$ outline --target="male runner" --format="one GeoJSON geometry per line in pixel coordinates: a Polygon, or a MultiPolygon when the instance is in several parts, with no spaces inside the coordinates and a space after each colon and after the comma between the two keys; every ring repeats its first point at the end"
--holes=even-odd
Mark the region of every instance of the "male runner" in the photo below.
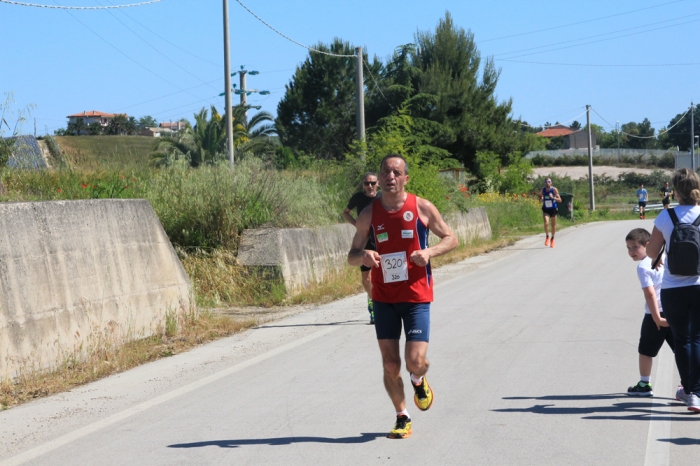
{"type": "Polygon", "coordinates": [[[557,202],[562,202],[562,200],[557,189],[552,186],[552,180],[548,177],[545,181],[545,185],[539,195],[542,205],[544,229],[546,235],[545,246],[555,247],[556,218],[558,214],[557,202]],[[551,229],[552,233],[550,242],[549,230],[548,228],[550,219],[551,218],[551,229]]]}
{"type": "MultiPolygon", "coordinates": [[[[363,178],[363,190],[353,195],[348,202],[347,206],[342,213],[343,218],[349,223],[354,226],[356,225],[356,220],[351,214],[351,210],[356,209],[357,216],[369,205],[374,201],[377,196],[377,177],[375,173],[371,172],[367,172],[363,178]]],[[[370,324],[374,324],[374,320],[373,303],[371,298],[372,294],[371,292],[372,286],[370,278],[370,274],[371,268],[361,265],[362,284],[368,296],[368,309],[370,316],[370,324]]],[[[364,249],[375,250],[374,238],[370,236],[364,249]]]]}
{"type": "Polygon", "coordinates": [[[669,187],[669,182],[665,182],[663,188],[661,192],[662,196],[662,204],[664,209],[668,209],[670,205],[671,197],[672,195],[673,197],[673,189],[669,187]]]}
{"type": "Polygon", "coordinates": [[[397,418],[394,427],[388,434],[388,438],[408,438],[411,434],[411,420],[406,407],[403,381],[401,377],[401,359],[399,343],[403,323],[406,340],[404,355],[414,391],[414,401],[418,409],[425,411],[432,406],[433,392],[425,376],[430,365],[426,357],[429,339],[430,315],[430,304],[433,300],[433,286],[430,259],[448,252],[457,246],[457,239],[434,205],[426,200],[405,192],[404,188],[409,179],[407,162],[399,155],[391,154],[382,159],[379,181],[383,196],[361,212],[357,220],[357,229],[348,258],[349,265],[356,266],[362,264],[372,268],[372,298],[374,302],[375,327],[383,363],[384,384],[396,411],[397,418]],[[428,234],[429,230],[442,239],[434,246],[428,248],[428,234]],[[370,235],[375,238],[376,251],[363,249],[370,235]]]}
{"type": "Polygon", "coordinates": [[[645,189],[643,184],[640,184],[636,194],[638,198],[639,208],[640,219],[645,219],[645,210],[647,202],[648,194],[647,190],[645,189]]]}

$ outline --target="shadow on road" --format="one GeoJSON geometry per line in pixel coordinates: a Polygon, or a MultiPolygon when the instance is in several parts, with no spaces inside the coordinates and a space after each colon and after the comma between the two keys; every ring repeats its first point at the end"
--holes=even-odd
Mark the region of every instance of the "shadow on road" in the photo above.
{"type": "MultiPolygon", "coordinates": [[[[582,415],[582,419],[597,420],[628,420],[647,421],[651,420],[658,421],[700,421],[700,417],[694,416],[691,412],[668,411],[664,412],[659,410],[661,400],[671,401],[665,405],[669,408],[682,406],[682,403],[678,402],[673,398],[653,397],[655,398],[637,399],[633,401],[613,403],[605,406],[586,406],[582,407],[570,406],[558,406],[554,404],[540,404],[524,408],[507,408],[491,410],[495,412],[514,413],[552,414],[567,415],[582,415]]],[[[619,393],[611,394],[575,395],[556,395],[537,397],[504,397],[503,400],[535,400],[558,401],[576,401],[624,399],[633,400],[628,395],[619,393]]]]}
{"type": "Polygon", "coordinates": [[[700,445],[700,439],[684,438],[677,438],[675,439],[659,439],[659,441],[668,442],[672,443],[675,445],[683,446],[696,445],[700,445]]]}
{"type": "Polygon", "coordinates": [[[304,324],[276,325],[262,325],[254,328],[257,329],[277,328],[296,327],[319,326],[325,326],[348,325],[369,325],[366,320],[349,320],[351,321],[333,322],[324,323],[308,324],[304,324]]]}
{"type": "Polygon", "coordinates": [[[260,439],[217,440],[178,444],[168,445],[168,448],[197,448],[211,446],[216,446],[222,448],[235,448],[246,445],[270,445],[274,446],[281,445],[288,445],[296,443],[315,443],[338,444],[358,444],[370,442],[380,437],[386,437],[386,433],[363,433],[356,437],[335,438],[317,437],[287,437],[260,439]]]}

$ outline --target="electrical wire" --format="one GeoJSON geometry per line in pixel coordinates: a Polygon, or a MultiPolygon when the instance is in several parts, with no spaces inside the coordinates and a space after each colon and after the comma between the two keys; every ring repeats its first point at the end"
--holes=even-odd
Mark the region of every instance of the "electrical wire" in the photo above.
{"type": "Polygon", "coordinates": [[[384,94],[381,89],[381,88],[375,79],[370,69],[369,64],[365,62],[363,57],[363,63],[365,66],[371,78],[375,85],[375,87],[379,92],[380,94],[392,109],[394,109],[393,105],[391,103],[384,94]]]}
{"type": "Polygon", "coordinates": [[[558,66],[587,67],[659,67],[682,66],[695,66],[700,65],[700,62],[680,63],[650,64],[596,64],[574,63],[549,62],[529,61],[525,60],[503,59],[494,59],[494,61],[541,65],[558,66]]]}
{"type": "MultiPolygon", "coordinates": [[[[182,70],[202,83],[209,85],[212,89],[216,89],[212,85],[208,84],[198,76],[191,72],[187,69],[177,63],[162,52],[137,33],[119,18],[115,14],[110,11],[107,11],[109,14],[126,28],[133,34],[157,53],[163,57],[174,65],[182,70]]],[[[110,3],[112,3],[108,0],[106,0],[110,3]]]]}
{"type": "Polygon", "coordinates": [[[672,4],[683,2],[685,0],[677,0],[675,1],[669,2],[648,7],[615,14],[596,18],[579,22],[566,24],[564,25],[541,29],[533,31],[521,33],[479,41],[476,43],[483,43],[498,40],[526,35],[569,27],[611,18],[628,14],[635,13],[672,4]]]}
{"type": "Polygon", "coordinates": [[[341,57],[355,57],[355,55],[350,55],[336,54],[319,50],[305,45],[289,37],[273,27],[252,11],[244,4],[239,0],[235,1],[240,5],[249,13],[261,22],[270,29],[286,39],[291,42],[308,50],[312,52],[318,53],[330,56],[341,57]]]}
{"type": "Polygon", "coordinates": [[[162,0],[153,0],[132,4],[105,6],[96,6],[90,7],[51,5],[28,3],[11,0],[0,0],[0,2],[20,6],[54,9],[71,10],[97,10],[118,9],[142,6],[159,2],[162,0]]]}
{"type": "MultiPolygon", "coordinates": [[[[686,111],[678,120],[675,124],[658,133],[654,136],[639,136],[630,134],[623,131],[619,131],[620,133],[632,138],[639,139],[653,139],[657,137],[667,133],[681,122],[686,115],[690,112],[691,108],[689,107],[686,111]]],[[[611,123],[606,120],[592,107],[591,108],[594,113],[609,125],[612,127],[611,123]]]]}
{"type": "Polygon", "coordinates": [[[592,41],[551,49],[519,55],[510,58],[520,58],[543,53],[547,53],[559,50],[567,49],[575,47],[603,42],[617,39],[646,33],[677,26],[693,23],[700,21],[700,19],[696,19],[672,25],[660,27],[643,31],[627,34],[622,35],[610,38],[603,39],[592,41]]]}
{"type": "MultiPolygon", "coordinates": [[[[510,52],[504,52],[493,55],[496,57],[504,55],[509,55],[527,51],[545,48],[574,42],[597,38],[639,29],[657,25],[686,19],[698,16],[700,16],[700,13],[689,15],[642,25],[610,32],[564,41],[546,45],[517,50],[510,52]]],[[[665,27],[670,27],[677,26],[677,24],[673,24],[665,27]]],[[[584,45],[582,44],[576,44],[573,46],[580,45],[584,45]]],[[[622,38],[627,36],[618,36],[622,38]]],[[[649,31],[641,31],[645,33],[649,31]]],[[[685,24],[684,22],[679,24],[685,24]]],[[[613,39],[618,37],[614,37],[613,39]]]]}

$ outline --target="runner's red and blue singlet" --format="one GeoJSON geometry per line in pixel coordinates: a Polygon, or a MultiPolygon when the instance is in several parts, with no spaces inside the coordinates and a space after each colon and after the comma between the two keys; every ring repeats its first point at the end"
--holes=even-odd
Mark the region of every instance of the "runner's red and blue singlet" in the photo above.
{"type": "Polygon", "coordinates": [[[419,219],[416,196],[408,193],[405,203],[399,211],[390,213],[382,206],[381,199],[375,200],[372,204],[371,233],[374,237],[377,251],[382,257],[380,268],[373,268],[371,275],[373,300],[388,303],[425,303],[433,301],[433,283],[430,263],[422,267],[409,261],[412,251],[427,249],[429,229],[419,219]]]}

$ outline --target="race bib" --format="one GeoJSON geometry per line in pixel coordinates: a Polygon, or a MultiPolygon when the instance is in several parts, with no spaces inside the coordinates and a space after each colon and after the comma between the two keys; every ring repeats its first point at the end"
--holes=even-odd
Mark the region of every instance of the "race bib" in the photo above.
{"type": "Polygon", "coordinates": [[[544,203],[545,207],[548,208],[552,208],[553,206],[553,202],[550,200],[545,200],[544,203]]]}
{"type": "Polygon", "coordinates": [[[384,277],[384,283],[390,283],[404,281],[408,281],[408,266],[406,258],[406,252],[404,251],[381,255],[381,264],[384,277]]]}

